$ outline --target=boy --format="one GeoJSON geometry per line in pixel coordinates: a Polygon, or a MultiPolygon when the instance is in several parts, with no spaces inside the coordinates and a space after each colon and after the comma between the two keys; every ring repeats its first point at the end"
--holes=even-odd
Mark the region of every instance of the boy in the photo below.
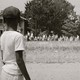
{"type": "Polygon", "coordinates": [[[8,8],[4,9],[3,14],[3,19],[6,27],[6,31],[2,34],[1,39],[1,50],[2,60],[4,64],[2,68],[1,76],[1,80],[23,80],[23,76],[24,76],[26,80],[30,80],[30,78],[26,68],[25,64],[23,60],[23,55],[24,47],[23,40],[24,42],[23,37],[23,35],[21,33],[17,32],[17,26],[20,20],[20,13],[19,9],[15,8],[17,7],[9,6],[11,7],[6,7],[8,8]]]}

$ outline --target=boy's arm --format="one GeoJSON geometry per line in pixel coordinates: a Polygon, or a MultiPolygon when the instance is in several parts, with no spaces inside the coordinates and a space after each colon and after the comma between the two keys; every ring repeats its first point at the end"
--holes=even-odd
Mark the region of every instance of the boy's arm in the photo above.
{"type": "Polygon", "coordinates": [[[23,53],[22,55],[23,51],[16,51],[16,61],[22,73],[26,80],[31,80],[26,68],[25,64],[23,60],[23,53]]]}
{"type": "Polygon", "coordinates": [[[3,50],[1,50],[1,60],[4,65],[5,63],[3,61],[3,50]]]}
{"type": "Polygon", "coordinates": [[[1,49],[1,60],[3,60],[3,51],[1,49]]]}

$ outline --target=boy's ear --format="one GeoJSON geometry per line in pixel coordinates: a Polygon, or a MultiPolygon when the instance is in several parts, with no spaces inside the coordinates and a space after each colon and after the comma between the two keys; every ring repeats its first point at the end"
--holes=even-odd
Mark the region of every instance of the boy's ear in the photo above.
{"type": "Polygon", "coordinates": [[[4,17],[3,19],[3,23],[5,23],[6,22],[4,17]]]}
{"type": "Polygon", "coordinates": [[[20,23],[21,19],[19,18],[21,17],[17,18],[18,23],[20,23]]]}

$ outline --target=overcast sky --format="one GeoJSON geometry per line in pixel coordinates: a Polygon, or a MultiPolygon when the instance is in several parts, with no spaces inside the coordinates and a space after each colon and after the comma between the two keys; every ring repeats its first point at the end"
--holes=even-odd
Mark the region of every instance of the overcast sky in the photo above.
{"type": "Polygon", "coordinates": [[[80,15],[80,0],[66,0],[69,1],[71,3],[73,3],[71,4],[75,6],[75,8],[74,9],[77,14],[80,15]]]}
{"type": "MultiPolygon", "coordinates": [[[[7,7],[10,6],[14,6],[18,8],[22,11],[24,12],[25,10],[25,3],[28,1],[32,1],[30,0],[0,0],[0,10],[2,10],[7,7]]],[[[79,16],[80,14],[80,0],[67,0],[75,6],[75,9],[74,9],[79,16]]]]}

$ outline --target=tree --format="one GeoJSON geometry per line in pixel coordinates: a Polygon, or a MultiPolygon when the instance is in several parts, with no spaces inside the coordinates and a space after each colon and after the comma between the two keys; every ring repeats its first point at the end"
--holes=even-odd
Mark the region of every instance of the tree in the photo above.
{"type": "MultiPolygon", "coordinates": [[[[77,35],[79,35],[80,37],[80,19],[79,19],[77,23],[78,27],[77,28],[77,35]]],[[[80,18],[80,16],[78,17],[80,18]]]]}
{"type": "Polygon", "coordinates": [[[63,34],[69,37],[70,36],[77,36],[78,26],[77,24],[71,21],[68,21],[62,26],[62,30],[61,30],[63,34]]]}
{"type": "Polygon", "coordinates": [[[61,35],[62,34],[61,29],[62,31],[62,26],[64,23],[64,21],[68,18],[68,14],[69,16],[72,12],[74,8],[74,6],[73,6],[68,2],[65,0],[34,0],[30,1],[30,2],[25,4],[25,17],[28,19],[30,19],[30,23],[29,23],[31,28],[35,29],[36,35],[38,31],[39,33],[39,30],[43,31],[48,30],[50,33],[50,31],[54,31],[55,34],[61,35]]]}
{"type": "Polygon", "coordinates": [[[75,36],[80,35],[79,32],[80,28],[79,23],[80,25],[80,21],[78,20],[79,16],[77,15],[76,14],[74,11],[67,17],[69,18],[64,21],[64,25],[62,26],[62,30],[61,30],[63,34],[67,35],[68,36],[75,36]]]}

